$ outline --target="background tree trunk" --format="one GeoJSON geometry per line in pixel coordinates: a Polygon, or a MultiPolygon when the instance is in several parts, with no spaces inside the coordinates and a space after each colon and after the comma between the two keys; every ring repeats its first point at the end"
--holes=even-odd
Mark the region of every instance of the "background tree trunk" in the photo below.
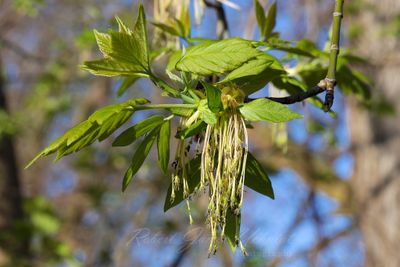
{"type": "MultiPolygon", "coordinates": [[[[19,178],[18,167],[14,144],[12,136],[6,135],[0,135],[0,231],[6,233],[21,223],[24,218],[21,187],[19,178]]],[[[6,250],[13,248],[13,251],[17,253],[19,257],[24,258],[29,256],[29,235],[24,235],[19,238],[5,238],[4,235],[0,239],[1,249],[6,250]]],[[[1,50],[0,52],[0,111],[3,111],[7,112],[7,101],[5,89],[6,85],[6,81],[3,75],[3,72],[1,56],[1,50]]]]}
{"type": "MultiPolygon", "coordinates": [[[[349,116],[352,144],[352,151],[355,158],[355,166],[352,184],[357,212],[358,222],[364,238],[366,253],[366,266],[379,266],[390,267],[400,266],[400,255],[398,251],[400,247],[400,128],[400,121],[398,116],[392,116],[380,117],[369,112],[351,101],[349,116]]],[[[399,26],[395,23],[400,11],[400,2],[396,0],[383,0],[379,1],[365,0],[362,7],[354,14],[347,14],[347,26],[360,30],[355,39],[351,39],[352,51],[370,59],[372,65],[365,68],[370,77],[375,81],[375,87],[376,91],[383,93],[396,109],[400,104],[399,90],[400,86],[400,43],[399,39],[400,31],[399,26]]]]}

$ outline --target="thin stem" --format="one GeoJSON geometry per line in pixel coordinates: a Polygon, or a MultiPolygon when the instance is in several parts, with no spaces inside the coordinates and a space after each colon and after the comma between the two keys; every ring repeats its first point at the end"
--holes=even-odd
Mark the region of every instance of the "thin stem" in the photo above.
{"type": "Polygon", "coordinates": [[[325,108],[329,111],[333,103],[334,95],[334,88],[336,84],[336,75],[337,61],[339,53],[339,49],[341,21],[343,17],[343,8],[344,0],[336,0],[335,5],[335,10],[333,14],[333,21],[330,52],[330,57],[328,69],[326,78],[327,84],[327,92],[325,98],[325,108]]]}
{"type": "Polygon", "coordinates": [[[136,110],[140,110],[157,109],[163,109],[178,108],[182,108],[193,109],[197,108],[197,105],[195,104],[157,104],[153,105],[149,105],[137,106],[132,107],[136,110]]]}
{"type": "MultiPolygon", "coordinates": [[[[329,64],[327,74],[325,79],[320,81],[318,85],[305,92],[302,92],[298,94],[286,97],[265,97],[271,100],[277,102],[284,104],[291,104],[302,101],[310,97],[316,96],[324,91],[326,91],[325,101],[324,104],[326,112],[330,110],[332,106],[334,98],[334,88],[336,84],[336,77],[337,61],[339,53],[340,32],[341,26],[341,21],[343,17],[343,10],[344,0],[335,0],[335,9],[333,15],[332,31],[330,51],[329,64]]],[[[246,102],[248,102],[255,99],[246,99],[246,102]]]]}
{"type": "Polygon", "coordinates": [[[222,24],[222,28],[218,35],[219,39],[222,39],[228,37],[228,32],[229,30],[227,18],[223,7],[221,3],[216,1],[217,2],[212,2],[208,0],[204,0],[205,5],[210,8],[214,8],[217,14],[218,22],[222,24]]]}
{"type": "MultiPolygon", "coordinates": [[[[321,87],[317,86],[314,87],[307,91],[298,93],[299,94],[283,97],[266,97],[267,99],[283,104],[293,104],[299,102],[300,102],[306,99],[317,95],[325,91],[325,89],[321,87]]],[[[245,102],[249,102],[256,99],[247,98],[246,97],[245,102]]]]}

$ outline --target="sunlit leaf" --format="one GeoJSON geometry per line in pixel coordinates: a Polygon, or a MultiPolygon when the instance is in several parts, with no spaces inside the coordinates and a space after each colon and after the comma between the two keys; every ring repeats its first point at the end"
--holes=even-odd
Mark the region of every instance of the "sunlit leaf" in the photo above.
{"type": "Polygon", "coordinates": [[[199,117],[205,122],[212,125],[216,123],[217,121],[217,116],[209,109],[206,98],[205,100],[204,98],[202,101],[201,99],[198,109],[199,113],[200,111],[199,117]]]}
{"type": "Polygon", "coordinates": [[[69,130],[62,136],[54,141],[46,148],[37,155],[26,167],[27,168],[35,162],[39,158],[53,153],[58,152],[57,159],[59,159],[63,156],[76,152],[98,140],[98,141],[102,141],[110,135],[130,118],[135,111],[135,105],[142,105],[148,103],[148,100],[143,98],[139,98],[137,99],[132,99],[122,103],[110,105],[102,108],[93,113],[87,120],[82,122],[69,130]]]}
{"type": "Polygon", "coordinates": [[[270,81],[286,72],[283,67],[276,58],[260,51],[257,57],[243,64],[243,65],[229,73],[220,83],[227,83],[231,82],[237,84],[244,93],[248,95],[264,87],[270,81]]]}
{"type": "Polygon", "coordinates": [[[259,51],[253,46],[251,42],[240,38],[231,38],[216,42],[205,42],[188,48],[182,58],[177,62],[176,67],[177,70],[203,75],[221,74],[235,69],[252,58],[256,57],[259,51]]]}
{"type": "Polygon", "coordinates": [[[284,105],[264,98],[260,98],[245,104],[239,109],[244,118],[250,121],[262,121],[281,122],[285,122],[294,119],[302,118],[303,116],[294,112],[284,105]]]}

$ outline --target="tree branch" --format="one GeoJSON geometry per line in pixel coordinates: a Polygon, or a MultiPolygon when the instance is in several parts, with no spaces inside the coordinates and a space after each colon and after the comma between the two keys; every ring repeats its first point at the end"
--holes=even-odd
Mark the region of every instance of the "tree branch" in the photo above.
{"type": "MultiPolygon", "coordinates": [[[[283,97],[264,97],[275,102],[277,102],[283,104],[293,104],[299,102],[300,102],[306,99],[317,95],[325,91],[325,88],[321,87],[317,85],[309,90],[304,92],[298,93],[299,94],[283,97]]],[[[245,102],[249,102],[256,99],[249,98],[245,98],[245,102]]]]}
{"type": "Polygon", "coordinates": [[[215,10],[217,14],[218,23],[219,21],[222,25],[222,29],[219,33],[218,35],[219,39],[222,39],[228,36],[229,28],[227,18],[223,7],[221,3],[217,1],[216,2],[212,2],[208,0],[204,0],[204,2],[207,7],[215,9],[215,10]]]}
{"type": "MultiPolygon", "coordinates": [[[[266,97],[267,99],[284,104],[291,104],[302,101],[310,97],[316,96],[324,91],[326,91],[324,106],[326,112],[330,111],[333,104],[334,96],[334,88],[336,84],[336,76],[337,60],[339,53],[340,31],[341,25],[341,21],[343,17],[343,0],[336,0],[335,5],[335,10],[333,13],[333,20],[331,41],[329,63],[327,74],[325,79],[321,80],[318,85],[305,92],[300,93],[295,95],[284,97],[266,97]]],[[[246,99],[245,103],[251,101],[255,99],[246,99]]]]}

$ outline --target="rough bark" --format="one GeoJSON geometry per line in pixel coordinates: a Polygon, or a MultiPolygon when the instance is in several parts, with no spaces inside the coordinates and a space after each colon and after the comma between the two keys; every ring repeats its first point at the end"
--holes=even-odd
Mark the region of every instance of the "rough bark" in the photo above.
{"type": "MultiPolygon", "coordinates": [[[[18,167],[16,153],[12,136],[6,135],[2,135],[0,138],[0,231],[4,234],[9,234],[24,218],[24,214],[22,205],[22,195],[21,186],[19,178],[18,167]]],[[[23,258],[29,254],[29,236],[21,236],[20,241],[16,236],[14,239],[0,235],[1,249],[7,251],[11,249],[11,253],[15,253],[23,258]]],[[[7,111],[7,103],[5,89],[6,83],[3,74],[2,62],[0,56],[0,110],[7,111]]]]}
{"type": "MultiPolygon", "coordinates": [[[[352,102],[350,106],[349,121],[352,143],[352,149],[355,159],[355,165],[354,174],[351,182],[357,209],[358,222],[365,242],[366,258],[366,266],[379,266],[390,267],[400,266],[400,254],[398,250],[400,246],[400,117],[380,117],[369,112],[352,102]]],[[[348,25],[359,23],[364,29],[360,36],[352,44],[352,50],[365,56],[372,62],[372,66],[365,68],[371,78],[376,82],[375,86],[376,90],[382,92],[393,103],[394,107],[400,107],[400,100],[398,93],[400,86],[400,58],[399,53],[400,43],[399,36],[385,32],[389,28],[388,23],[393,22],[395,18],[399,14],[400,4],[399,0],[383,0],[379,1],[365,0],[365,5],[371,8],[364,8],[347,21],[348,25]]]]}

